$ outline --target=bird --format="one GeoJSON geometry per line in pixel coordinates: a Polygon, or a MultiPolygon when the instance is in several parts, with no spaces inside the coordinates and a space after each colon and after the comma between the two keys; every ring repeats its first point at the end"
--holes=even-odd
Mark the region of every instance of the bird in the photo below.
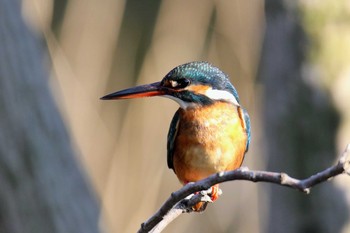
{"type": "MultiPolygon", "coordinates": [[[[159,96],[168,98],[178,103],[179,107],[172,118],[167,138],[167,166],[173,170],[182,185],[198,181],[216,173],[234,170],[240,167],[249,148],[251,137],[251,127],[248,112],[241,106],[238,93],[231,83],[228,75],[213,65],[205,61],[195,61],[180,65],[171,70],[161,81],[122,90],[101,97],[102,100],[113,100],[159,96]]],[[[219,197],[219,187],[217,183],[211,188],[210,197],[213,202],[219,197]]],[[[207,203],[200,202],[191,209],[199,212],[205,209],[207,203]]]]}

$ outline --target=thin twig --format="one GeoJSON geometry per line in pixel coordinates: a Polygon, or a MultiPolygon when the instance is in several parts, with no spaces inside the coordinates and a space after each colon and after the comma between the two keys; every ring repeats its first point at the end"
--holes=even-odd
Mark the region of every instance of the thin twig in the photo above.
{"type": "Polygon", "coordinates": [[[202,197],[206,195],[200,192],[189,199],[188,196],[199,191],[207,190],[212,186],[219,183],[236,180],[245,180],[255,182],[267,182],[299,190],[307,194],[309,193],[311,188],[316,185],[326,181],[335,176],[345,173],[350,175],[350,143],[348,145],[336,164],[320,172],[305,179],[301,180],[291,177],[285,173],[281,173],[264,171],[250,171],[246,166],[232,171],[218,173],[212,175],[207,178],[194,183],[189,183],[177,191],[172,193],[171,195],[161,207],[154,215],[141,225],[141,227],[138,232],[141,233],[146,233],[150,232],[155,233],[161,232],[168,224],[183,213],[192,211],[191,207],[198,202],[203,201],[202,197]]]}

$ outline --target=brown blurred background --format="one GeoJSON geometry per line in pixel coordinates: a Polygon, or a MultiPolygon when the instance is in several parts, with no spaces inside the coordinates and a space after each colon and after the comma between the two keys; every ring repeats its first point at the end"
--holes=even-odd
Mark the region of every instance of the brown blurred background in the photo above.
{"type": "MultiPolygon", "coordinates": [[[[100,97],[110,92],[140,84],[158,81],[170,70],[180,64],[196,60],[206,60],[217,66],[229,75],[239,93],[242,104],[250,113],[252,124],[252,143],[244,164],[251,169],[282,171],[298,178],[306,177],[332,164],[350,140],[350,5],[348,0],[262,1],[208,1],[181,1],[157,0],[151,1],[121,0],[89,1],[67,0],[23,0],[22,12],[30,27],[45,39],[51,64],[50,75],[51,89],[74,144],[75,151],[86,170],[102,207],[100,223],[107,232],[136,232],[142,222],[153,214],[173,191],[179,189],[180,185],[172,171],[166,167],[166,137],[171,118],[178,106],[168,99],[158,98],[118,101],[99,101],[100,97]]],[[[284,188],[246,182],[230,182],[222,185],[223,195],[202,214],[185,214],[170,225],[164,232],[350,232],[349,210],[350,204],[350,181],[348,177],[339,177],[314,189],[309,196],[284,188]]]]}

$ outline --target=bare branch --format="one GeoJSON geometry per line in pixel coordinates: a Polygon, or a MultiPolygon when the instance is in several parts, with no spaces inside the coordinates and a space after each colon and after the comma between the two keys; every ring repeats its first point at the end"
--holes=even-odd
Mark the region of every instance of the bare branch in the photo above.
{"type": "Polygon", "coordinates": [[[246,166],[232,171],[218,173],[212,175],[207,178],[194,183],[189,183],[177,191],[172,193],[171,195],[156,213],[152,217],[142,224],[138,232],[143,233],[149,232],[156,233],[160,232],[172,221],[183,213],[190,212],[192,211],[192,206],[197,203],[206,199],[205,197],[209,192],[201,192],[195,195],[190,195],[200,191],[207,190],[212,186],[219,183],[236,180],[245,180],[255,182],[267,182],[295,189],[308,194],[311,188],[316,185],[326,181],[335,176],[345,173],[350,175],[350,143],[348,145],[336,164],[320,172],[305,179],[301,180],[291,177],[285,173],[281,173],[264,171],[250,171],[246,166]]]}

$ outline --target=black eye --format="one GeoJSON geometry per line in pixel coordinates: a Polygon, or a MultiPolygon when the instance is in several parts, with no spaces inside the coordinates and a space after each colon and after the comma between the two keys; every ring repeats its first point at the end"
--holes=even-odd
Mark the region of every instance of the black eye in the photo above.
{"type": "Polygon", "coordinates": [[[185,78],[181,78],[183,79],[179,79],[177,82],[176,88],[183,88],[187,87],[190,83],[190,80],[189,80],[185,78]]]}
{"type": "Polygon", "coordinates": [[[160,84],[162,86],[175,89],[181,89],[186,87],[190,84],[190,80],[185,78],[180,78],[176,80],[172,79],[163,79],[160,84]]]}

